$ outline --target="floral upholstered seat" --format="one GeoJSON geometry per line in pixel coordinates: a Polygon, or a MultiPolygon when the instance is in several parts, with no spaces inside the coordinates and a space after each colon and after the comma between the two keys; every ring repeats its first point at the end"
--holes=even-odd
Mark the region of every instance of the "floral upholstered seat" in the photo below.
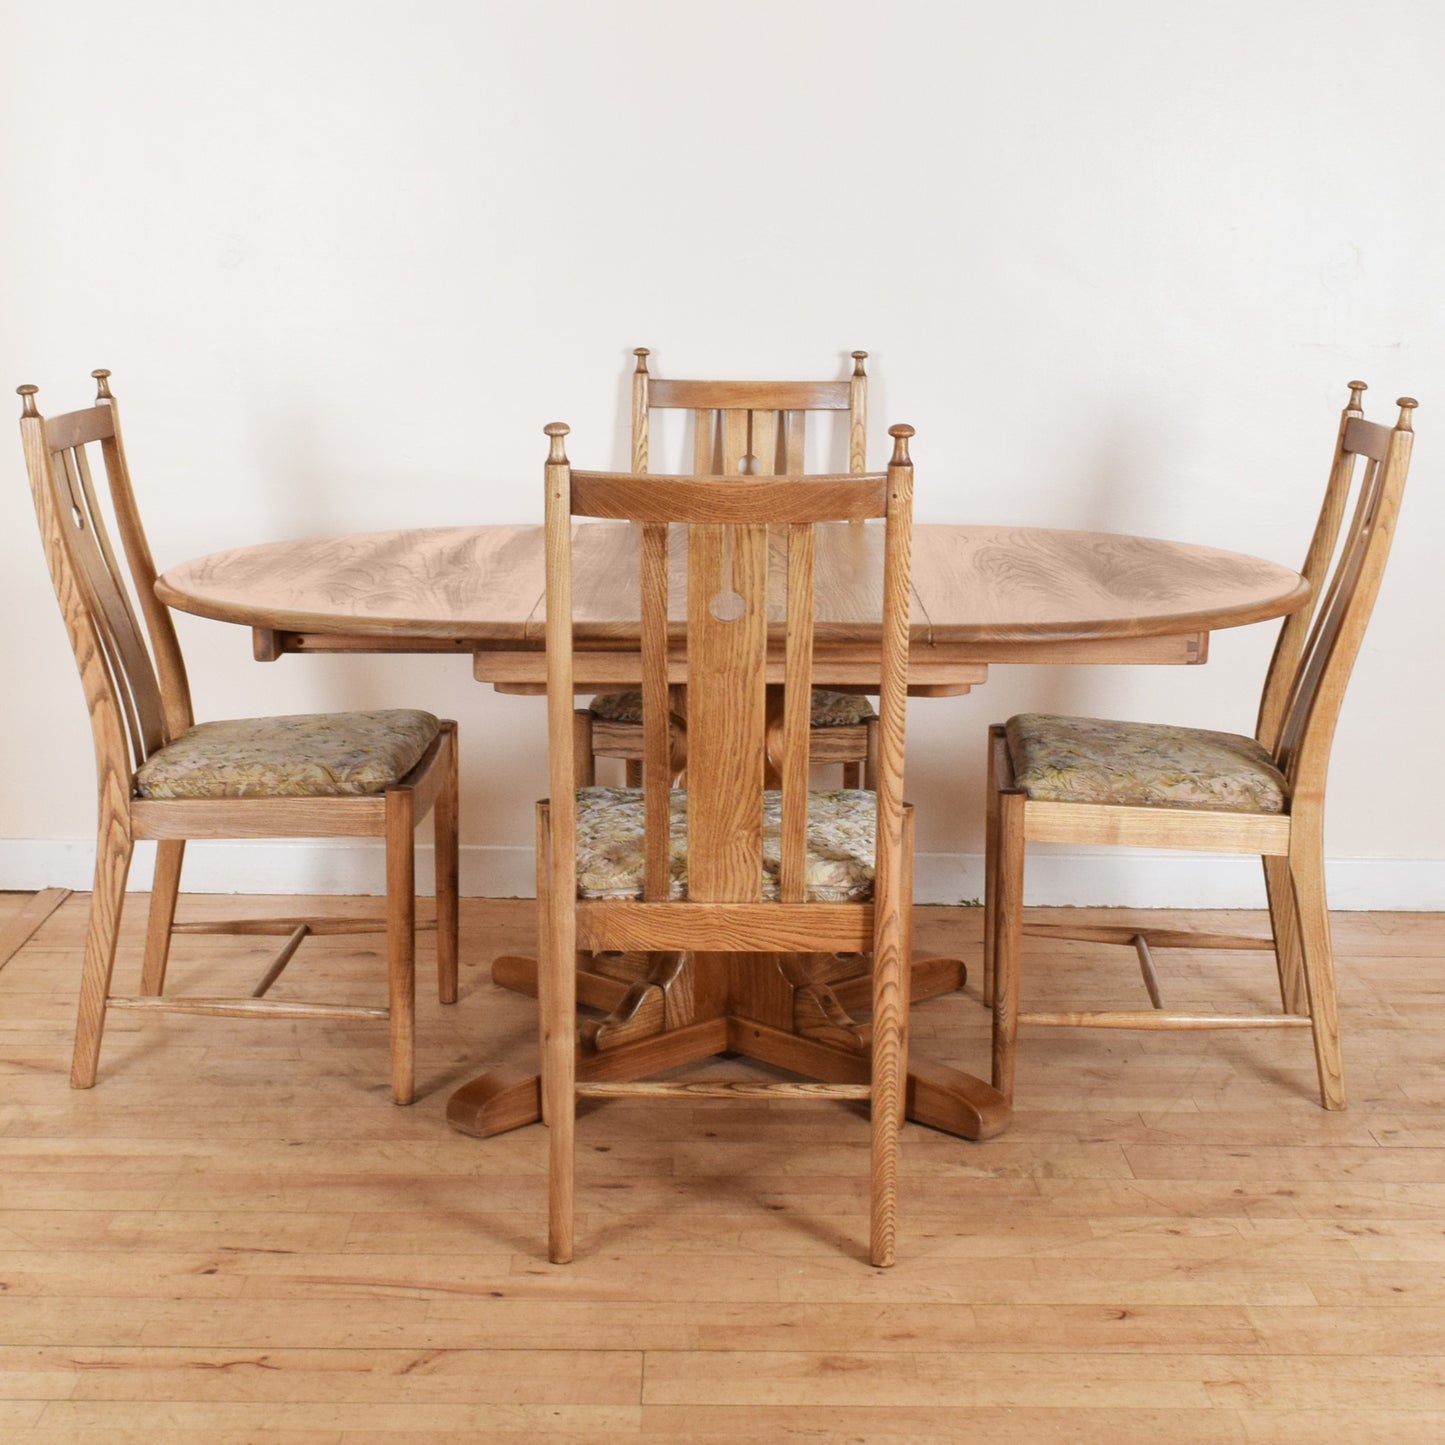
{"type": "Polygon", "coordinates": [[[192,727],[148,758],[135,774],[140,797],[156,799],[261,798],[377,794],[409,773],[438,735],[439,719],[420,710],[391,709],[366,712],[295,715],[210,722],[192,727]]]}
{"type": "MultiPolygon", "coordinates": [[[[807,901],[862,901],[872,896],[875,853],[875,793],[861,790],[834,790],[809,793],[806,878],[807,901]]],[[[577,792],[578,895],[587,898],[637,899],[642,896],[644,867],[644,803],[641,789],[589,788],[577,792]]],[[[777,901],[779,894],[781,793],[771,791],[764,793],[762,901],[777,901]]],[[[687,899],[687,793],[679,788],[671,793],[670,833],[671,899],[687,899]]]]}
{"type": "MultiPolygon", "coordinates": [[[[874,709],[865,697],[818,688],[813,688],[811,696],[810,727],[821,728],[861,725],[875,716],[874,709]]],[[[599,695],[593,698],[587,710],[598,720],[641,725],[643,721],[642,698],[640,690],[599,695]]]]}
{"type": "Polygon", "coordinates": [[[1254,739],[1234,734],[1173,726],[1039,714],[1021,714],[1006,723],[1007,744],[1017,786],[1033,800],[1141,806],[1182,807],[1222,811],[1279,814],[1285,810],[1286,784],[1267,751],[1254,739]]]}

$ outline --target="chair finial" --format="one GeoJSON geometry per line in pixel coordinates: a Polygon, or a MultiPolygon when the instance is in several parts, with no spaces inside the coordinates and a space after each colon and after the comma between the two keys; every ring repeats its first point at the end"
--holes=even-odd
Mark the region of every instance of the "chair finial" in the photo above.
{"type": "Polygon", "coordinates": [[[1417,399],[1409,397],[1400,397],[1396,403],[1400,408],[1400,415],[1395,429],[1402,431],[1413,431],[1411,413],[1418,405],[1417,399]]]}
{"type": "Polygon", "coordinates": [[[857,350],[850,352],[854,362],[853,376],[865,376],[864,363],[868,356],[868,352],[861,350],[857,350]]]}
{"type": "Polygon", "coordinates": [[[544,432],[551,440],[548,464],[567,464],[568,460],[566,455],[564,439],[570,432],[570,426],[560,422],[548,423],[544,428],[544,432]]]}
{"type": "Polygon", "coordinates": [[[634,354],[637,359],[635,367],[635,372],[639,374],[647,374],[647,359],[650,354],[649,348],[643,347],[634,348],[634,354]]]}
{"type": "Polygon", "coordinates": [[[108,399],[114,399],[109,387],[109,378],[111,374],[110,369],[100,368],[92,371],[91,375],[97,382],[97,400],[108,399]]]}
{"type": "Polygon", "coordinates": [[[34,398],[38,391],[38,387],[33,384],[22,384],[16,388],[17,393],[23,397],[23,408],[22,415],[26,417],[38,417],[39,413],[35,403],[34,398]]]}
{"type": "Polygon", "coordinates": [[[1364,391],[1368,389],[1367,384],[1362,381],[1350,381],[1348,385],[1351,394],[1347,409],[1362,410],[1362,396],[1364,391]]]}
{"type": "Polygon", "coordinates": [[[908,439],[915,435],[915,430],[910,424],[895,424],[889,428],[889,435],[894,438],[894,450],[889,465],[911,465],[911,458],[909,454],[908,439]]]}

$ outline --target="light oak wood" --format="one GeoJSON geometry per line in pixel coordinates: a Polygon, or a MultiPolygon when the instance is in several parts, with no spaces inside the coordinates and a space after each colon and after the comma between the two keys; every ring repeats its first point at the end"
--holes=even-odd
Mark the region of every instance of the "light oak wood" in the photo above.
{"type": "Polygon", "coordinates": [[[1016,786],[1004,728],[990,730],[987,811],[985,996],[993,1009],[995,1087],[1012,1099],[1017,1028],[1021,1024],[1157,1030],[1310,1027],[1313,1039],[1320,1101],[1327,1110],[1343,1109],[1346,1104],[1332,945],[1325,899],[1323,829],[1325,779],[1335,724],[1387,560],[1411,456],[1413,399],[1403,398],[1394,428],[1364,421],[1361,411],[1364,383],[1350,382],[1321,509],[1302,572],[1312,603],[1286,618],[1265,679],[1256,733],[1285,780],[1285,809],[1279,814],[1233,813],[1174,806],[1135,807],[1034,800],[1016,786]],[[1051,934],[1135,946],[1155,1008],[1151,1010],[1019,1010],[1025,841],[1085,843],[1259,854],[1263,859],[1272,926],[1269,940],[1210,935],[1197,939],[1167,934],[1125,936],[1054,929],[1051,934]],[[1162,1007],[1149,947],[1274,948],[1282,1013],[1202,1015],[1196,1010],[1162,1007]]]}
{"type": "MultiPolygon", "coordinates": [[[[548,705],[550,800],[539,808],[539,998],[543,1040],[542,1107],[549,1129],[548,1257],[563,1264],[574,1255],[576,1103],[579,1097],[688,1096],[689,1085],[639,1083],[634,1075],[581,1079],[575,1018],[578,946],[669,950],[667,971],[624,999],[628,1023],[658,989],[664,1023],[677,994],[679,1035],[702,1022],[753,1018],[794,1025],[796,987],[810,982],[775,955],[839,948],[838,921],[848,919],[846,945],[866,947],[872,958],[872,1021],[869,1039],[849,1038],[869,1080],[783,1088],[783,1095],[870,1100],[870,1261],[891,1266],[896,1250],[898,1141],[906,1100],[905,988],[902,969],[911,886],[902,781],[909,636],[910,427],[894,427],[895,450],[886,474],[812,485],[792,478],[761,484],[751,505],[738,511],[735,484],[704,479],[573,472],[563,449],[567,427],[553,423],[546,473],[548,705]],[[877,842],[872,899],[865,903],[807,903],[804,876],[814,591],[814,527],[822,521],[881,513],[886,521],[876,786],[877,842]],[[578,900],[576,871],[578,742],[575,729],[573,517],[580,512],[624,516],[634,509],[641,524],[644,846],[643,901],[578,900]],[[671,903],[668,834],[675,710],[681,704],[687,711],[688,902],[671,903]],[[685,703],[668,684],[669,526],[685,525],[688,682],[685,703]],[[787,639],[781,700],[768,695],[770,526],[779,526],[785,541],[787,639]],[[780,903],[762,903],[764,791],[774,774],[783,780],[780,903]]],[[[605,1055],[611,1067],[650,1057],[646,1039],[598,1049],[595,1033],[590,1059],[605,1055]]],[[[724,456],[754,440],[725,416],[724,456]]],[[[746,1082],[741,1089],[701,1085],[709,1098],[776,1091],[746,1082]]],[[[515,1090],[501,1081],[480,1102],[515,1090]]]]}
{"type": "MultiPolygon", "coordinates": [[[[955,524],[919,524],[914,529],[911,680],[925,683],[930,662],[1151,663],[1165,665],[1205,661],[1201,638],[1210,631],[1280,617],[1301,607],[1310,595],[1298,572],[1227,550],[1114,534],[955,524]]],[[[157,583],[158,596],[178,610],[269,631],[281,650],[364,652],[482,650],[501,655],[499,644],[535,661],[543,646],[543,529],[538,526],[498,526],[407,530],[272,543],[212,554],[168,569],[157,583]]],[[[853,678],[863,684],[874,666],[881,610],[882,540],[876,523],[818,527],[815,643],[820,661],[853,643],[873,646],[872,663],[860,657],[853,678]]],[[[604,649],[638,652],[639,543],[636,529],[613,522],[579,525],[574,538],[578,641],[604,649]]],[[[684,602],[679,584],[670,597],[670,617],[680,623],[684,602]]]]}
{"type": "Polygon", "coordinates": [[[106,1014],[111,1008],[226,1016],[390,1020],[392,1096],[397,1104],[411,1103],[414,1089],[414,823],[428,811],[434,812],[438,879],[438,974],[442,1001],[456,998],[456,727],[449,721],[407,776],[378,796],[157,801],[137,796],[136,768],[191,726],[193,716],[185,669],[168,608],[157,597],[155,568],[139,515],[107,371],[100,370],[95,406],[54,419],[39,414],[34,386],[22,386],[21,433],[42,542],[90,711],[98,781],[98,829],[95,880],[82,974],[71,1083],[82,1090],[95,1084],[106,1014]],[[179,997],[164,992],[185,841],[194,838],[330,836],[385,837],[388,875],[389,1003],[381,1010],[261,999],[311,930],[306,920],[286,920],[289,940],[259,986],[241,998],[179,997]],[[159,842],[138,996],[113,993],[112,978],[133,842],[149,838],[159,842]],[[112,514],[126,560],[124,569],[111,543],[106,511],[112,514]],[[87,446],[98,450],[105,487],[96,487],[87,446]],[[131,603],[132,588],[145,628],[131,603]]]}

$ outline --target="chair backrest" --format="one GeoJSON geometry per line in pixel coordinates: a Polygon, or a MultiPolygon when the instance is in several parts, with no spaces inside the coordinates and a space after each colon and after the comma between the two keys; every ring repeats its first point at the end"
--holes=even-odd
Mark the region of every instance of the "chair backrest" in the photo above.
{"type": "Polygon", "coordinates": [[[903,743],[909,627],[912,471],[906,445],[913,428],[894,426],[895,451],[886,473],[761,480],[573,472],[564,452],[565,424],[552,424],[546,499],[547,607],[546,611],[553,886],[575,893],[573,704],[572,517],[620,519],[639,524],[645,835],[644,901],[665,901],[669,894],[670,667],[685,648],[687,675],[688,890],[690,902],[758,902],[760,894],[765,773],[770,762],[781,778],[781,901],[804,902],[816,535],[820,523],[883,519],[885,528],[877,787],[879,877],[895,877],[901,854],[903,743]],[[669,621],[669,583],[686,568],[682,626],[669,621]],[[769,712],[770,640],[772,674],[781,673],[781,708],[769,712]]]}
{"type": "Polygon", "coordinates": [[[98,395],[94,407],[46,419],[37,411],[34,385],[17,388],[24,399],[21,426],[26,461],[46,558],[79,669],[90,713],[102,785],[111,778],[132,792],[131,776],[140,763],[193,722],[186,674],[169,612],[154,594],[156,571],[135,504],[108,370],[97,370],[98,395]],[[126,576],[110,540],[103,502],[111,509],[150,638],[139,626],[126,576]],[[98,492],[90,462],[98,451],[105,487],[98,492]]]}
{"type": "Polygon", "coordinates": [[[848,416],[848,473],[861,475],[866,468],[867,351],[853,351],[853,374],[845,380],[805,382],[667,380],[648,373],[649,348],[635,348],[632,408],[632,471],[648,473],[653,410],[675,409],[693,412],[693,473],[699,476],[768,476],[804,474],[807,416],[809,412],[846,412],[848,416]]]}
{"type": "Polygon", "coordinates": [[[1348,681],[1375,601],[1392,540],[1411,455],[1413,398],[1400,398],[1398,420],[1394,428],[1364,420],[1362,409],[1363,382],[1350,382],[1350,399],[1343,412],[1323,504],[1302,571],[1311,586],[1311,602],[1284,621],[1266,678],[1256,734],[1284,772],[1295,804],[1322,801],[1331,743],[1348,681]]]}

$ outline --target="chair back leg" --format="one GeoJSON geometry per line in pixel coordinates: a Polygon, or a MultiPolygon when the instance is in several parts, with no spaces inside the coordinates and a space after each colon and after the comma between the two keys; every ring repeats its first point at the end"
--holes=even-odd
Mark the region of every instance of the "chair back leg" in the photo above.
{"type": "Polygon", "coordinates": [[[1302,959],[1293,890],[1287,857],[1266,854],[1262,859],[1280,988],[1283,1012],[1301,1015],[1308,1011],[1304,987],[1302,959]]]}
{"type": "Polygon", "coordinates": [[[541,1042],[543,1111],[549,1134],[548,1198],[548,1253],[552,1263],[568,1263],[573,1257],[574,1239],[576,1066],[576,984],[573,918],[574,898],[558,896],[548,880],[552,843],[549,809],[542,805],[538,819],[538,857],[539,957],[538,984],[541,1042]]]}
{"type": "Polygon", "coordinates": [[[1317,821],[1297,816],[1292,829],[1288,867],[1299,931],[1303,974],[1314,1043],[1322,1105],[1328,1110],[1344,1109],[1346,1101],[1331,939],[1324,882],[1322,829],[1317,821]]]}

